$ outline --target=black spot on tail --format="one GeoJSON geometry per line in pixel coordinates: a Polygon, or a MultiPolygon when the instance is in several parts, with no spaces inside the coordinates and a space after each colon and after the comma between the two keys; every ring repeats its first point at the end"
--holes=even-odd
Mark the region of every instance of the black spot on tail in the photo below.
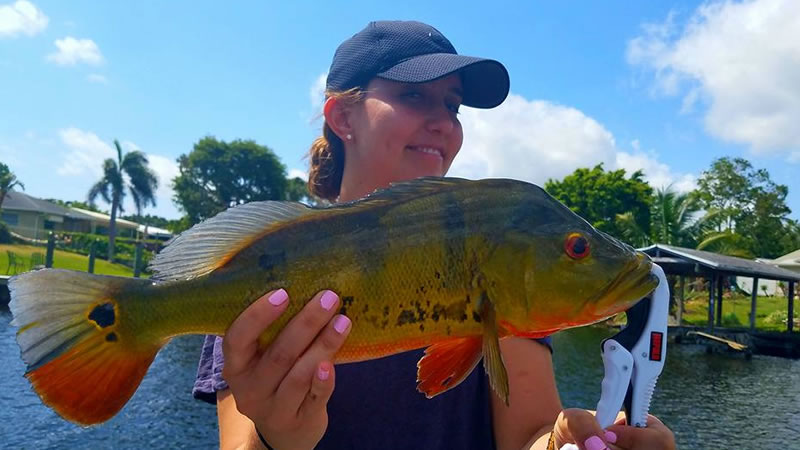
{"type": "Polygon", "coordinates": [[[112,332],[107,335],[106,336],[105,340],[108,342],[116,342],[118,339],[117,335],[113,332],[112,332]]]}
{"type": "Polygon", "coordinates": [[[88,317],[92,321],[102,328],[109,327],[115,323],[115,315],[114,308],[113,304],[109,303],[104,303],[104,304],[96,306],[91,312],[88,317]]]}

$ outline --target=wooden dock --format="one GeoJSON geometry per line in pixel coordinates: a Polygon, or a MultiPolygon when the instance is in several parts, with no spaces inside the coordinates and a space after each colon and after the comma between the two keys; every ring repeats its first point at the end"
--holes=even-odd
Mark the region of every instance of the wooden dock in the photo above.
{"type": "Polygon", "coordinates": [[[743,354],[747,359],[754,354],[776,356],[796,359],[800,358],[800,333],[753,331],[747,328],[715,328],[712,332],[704,327],[672,326],[669,329],[669,336],[676,344],[686,344],[705,345],[708,352],[743,354]]]}

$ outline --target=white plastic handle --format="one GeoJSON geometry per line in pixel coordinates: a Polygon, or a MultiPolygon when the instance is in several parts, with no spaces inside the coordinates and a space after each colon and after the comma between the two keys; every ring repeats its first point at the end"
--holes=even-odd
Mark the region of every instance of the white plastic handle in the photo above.
{"type": "Polygon", "coordinates": [[[605,371],[601,386],[601,396],[596,409],[596,418],[601,428],[605,429],[614,423],[622,406],[630,381],[633,370],[633,358],[630,352],[614,339],[609,339],[604,342],[602,355],[605,371]]]}

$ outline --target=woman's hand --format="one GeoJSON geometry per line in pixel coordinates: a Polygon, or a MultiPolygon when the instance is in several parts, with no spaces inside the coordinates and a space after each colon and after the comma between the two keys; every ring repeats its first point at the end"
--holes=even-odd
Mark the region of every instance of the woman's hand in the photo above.
{"type": "Polygon", "coordinates": [[[674,450],[676,447],[673,432],[654,416],[648,415],[647,428],[641,428],[625,425],[625,417],[621,414],[616,423],[604,431],[597,422],[594,415],[589,411],[581,409],[566,409],[561,412],[554,426],[555,441],[556,449],[560,449],[565,443],[574,443],[582,450],[600,450],[605,449],[618,450],[674,450]]]}
{"type": "Polygon", "coordinates": [[[628,450],[676,450],[676,445],[673,432],[654,416],[648,415],[646,428],[640,428],[625,425],[624,418],[608,428],[608,431],[613,432],[616,436],[616,440],[615,444],[618,448],[628,450]]]}
{"type": "Polygon", "coordinates": [[[556,420],[553,431],[555,439],[555,448],[559,449],[564,445],[568,443],[574,443],[582,450],[600,450],[609,448],[607,444],[616,440],[614,436],[606,433],[600,426],[592,413],[586,410],[571,408],[562,411],[556,420]]]}
{"type": "Polygon", "coordinates": [[[258,350],[258,336],[284,312],[288,304],[288,294],[282,289],[269,293],[249,306],[233,323],[223,339],[224,368],[223,377],[229,385],[239,411],[250,419],[272,447],[277,450],[292,449],[312,449],[324,435],[328,422],[326,406],[333,391],[335,378],[332,359],[343,343],[350,330],[350,320],[345,316],[335,314],[339,306],[339,297],[331,291],[319,292],[287,325],[264,352],[258,350]]]}

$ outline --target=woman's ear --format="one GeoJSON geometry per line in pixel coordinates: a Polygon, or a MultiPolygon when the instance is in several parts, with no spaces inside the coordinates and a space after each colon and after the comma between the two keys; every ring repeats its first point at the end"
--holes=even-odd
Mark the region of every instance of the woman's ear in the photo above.
{"type": "Polygon", "coordinates": [[[345,141],[348,135],[352,136],[353,132],[350,122],[350,111],[345,104],[334,97],[330,97],[324,102],[323,113],[325,118],[325,122],[338,137],[344,141],[345,141]]]}

